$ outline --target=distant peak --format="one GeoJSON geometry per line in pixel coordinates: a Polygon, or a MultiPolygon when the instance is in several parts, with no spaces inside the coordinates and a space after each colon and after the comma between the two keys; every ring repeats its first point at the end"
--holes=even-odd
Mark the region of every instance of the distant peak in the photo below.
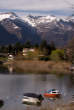
{"type": "Polygon", "coordinates": [[[5,13],[0,13],[0,21],[1,21],[8,18],[12,19],[12,20],[17,18],[18,16],[13,12],[9,12],[5,13]]]}

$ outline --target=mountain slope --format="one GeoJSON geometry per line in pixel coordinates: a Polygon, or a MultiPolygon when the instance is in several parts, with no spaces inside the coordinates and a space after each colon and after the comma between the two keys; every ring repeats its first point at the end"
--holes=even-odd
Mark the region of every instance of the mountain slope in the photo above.
{"type": "Polygon", "coordinates": [[[5,29],[1,24],[0,27],[0,43],[1,45],[5,45],[13,43],[16,43],[16,41],[19,41],[15,35],[11,34],[5,30],[5,29]]]}
{"type": "Polygon", "coordinates": [[[57,18],[54,16],[34,16],[30,15],[28,16],[24,16],[24,18],[23,19],[19,17],[14,13],[3,13],[1,14],[0,15],[0,44],[6,44],[4,45],[8,44],[18,42],[18,41],[24,43],[27,41],[31,41],[33,44],[38,43],[39,43],[43,40],[46,40],[49,44],[52,41],[54,41],[55,45],[61,47],[67,44],[67,42],[73,38],[74,36],[74,18],[63,19],[57,18]]]}
{"type": "MultiPolygon", "coordinates": [[[[4,37],[4,39],[8,38],[6,39],[8,40],[2,40],[2,43],[0,43],[1,44],[7,44],[12,43],[18,42],[18,41],[23,43],[27,41],[31,41],[33,43],[38,43],[42,40],[41,39],[37,33],[35,28],[32,27],[32,26],[25,22],[19,17],[15,14],[13,13],[3,13],[5,14],[1,14],[0,17],[0,25],[3,29],[1,30],[4,30],[1,32],[0,30],[0,35],[4,37]],[[15,39],[14,42],[13,41],[12,39],[14,38],[11,36],[15,36],[16,41],[15,39]],[[4,33],[2,33],[3,31],[4,31],[4,33]],[[5,33],[7,34],[4,34],[5,33]]],[[[3,39],[2,37],[1,39],[3,39]]]]}
{"type": "Polygon", "coordinates": [[[62,46],[66,45],[68,41],[72,39],[74,36],[74,18],[65,19],[61,19],[57,18],[54,16],[39,16],[35,17],[30,15],[31,16],[25,17],[24,18],[25,22],[27,22],[31,25],[37,29],[37,33],[40,35],[41,39],[45,39],[49,44],[51,41],[54,41],[57,47],[58,46],[62,46]]]}

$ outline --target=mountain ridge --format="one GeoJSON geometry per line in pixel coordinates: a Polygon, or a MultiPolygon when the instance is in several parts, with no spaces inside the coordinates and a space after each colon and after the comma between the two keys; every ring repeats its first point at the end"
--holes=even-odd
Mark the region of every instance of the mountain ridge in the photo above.
{"type": "MultiPolygon", "coordinates": [[[[12,12],[8,12],[10,13],[0,13],[0,23],[1,27],[3,27],[7,33],[9,33],[10,38],[12,37],[10,36],[15,36],[16,40],[14,41],[19,42],[17,41],[24,43],[27,41],[30,41],[35,44],[35,43],[39,43],[43,40],[46,40],[48,44],[49,43],[52,41],[54,41],[55,45],[58,46],[62,47],[63,46],[68,44],[66,43],[74,37],[74,19],[69,17],[68,19],[62,18],[56,18],[58,17],[47,15],[49,16],[31,16],[33,15],[24,16],[24,18],[23,19],[18,16],[14,13],[12,12]]],[[[5,38],[6,38],[4,34],[3,36],[1,32],[0,31],[0,35],[4,37],[5,38]]],[[[9,44],[8,42],[6,43],[5,44],[9,44]]],[[[13,42],[9,41],[12,43],[15,43],[13,42]]],[[[3,43],[4,44],[4,41],[2,41],[3,43]]],[[[10,40],[8,39],[7,39],[8,41],[10,40]]],[[[1,40],[1,36],[0,38],[1,40]]]]}

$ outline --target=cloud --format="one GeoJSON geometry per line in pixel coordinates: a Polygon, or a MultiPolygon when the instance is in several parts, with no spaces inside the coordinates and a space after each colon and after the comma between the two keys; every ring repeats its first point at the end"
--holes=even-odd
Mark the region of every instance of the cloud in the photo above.
{"type": "Polygon", "coordinates": [[[73,3],[74,5],[74,0],[0,0],[0,7],[3,11],[3,9],[10,10],[25,10],[34,12],[37,11],[43,11],[41,12],[46,11],[55,11],[53,12],[57,11],[57,14],[59,11],[59,13],[62,12],[60,13],[64,13],[59,10],[65,11],[68,10],[66,11],[70,10],[70,7],[73,3]]]}
{"type": "Polygon", "coordinates": [[[0,2],[0,6],[1,8],[5,8],[10,9],[8,8],[12,9],[10,8],[19,9],[25,9],[26,10],[31,9],[38,10],[36,9],[40,10],[44,10],[45,8],[45,10],[54,8],[57,9],[62,8],[66,8],[66,2],[65,4],[64,0],[1,0],[0,2]]]}

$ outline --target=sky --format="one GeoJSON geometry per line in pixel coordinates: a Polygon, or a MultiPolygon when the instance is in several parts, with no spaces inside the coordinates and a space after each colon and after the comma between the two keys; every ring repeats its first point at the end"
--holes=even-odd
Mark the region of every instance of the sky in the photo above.
{"type": "Polygon", "coordinates": [[[22,16],[25,14],[42,15],[50,15],[48,14],[59,16],[68,16],[72,14],[74,10],[74,0],[0,0],[0,12],[11,12],[9,11],[16,12],[18,14],[20,14],[22,16]]]}

